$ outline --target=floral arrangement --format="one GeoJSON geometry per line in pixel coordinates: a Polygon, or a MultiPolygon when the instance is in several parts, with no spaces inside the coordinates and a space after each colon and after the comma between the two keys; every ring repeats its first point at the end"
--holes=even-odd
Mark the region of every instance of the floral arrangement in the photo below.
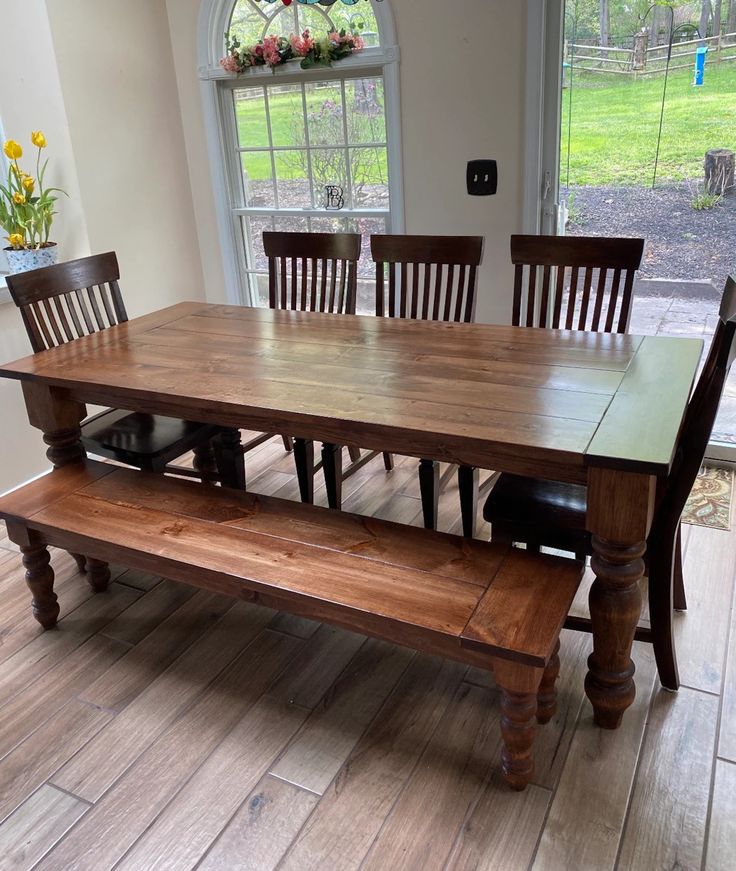
{"type": "Polygon", "coordinates": [[[49,236],[55,210],[54,205],[57,199],[53,193],[65,193],[57,188],[43,187],[48,160],[41,165],[41,154],[47,143],[42,131],[33,131],[31,135],[31,142],[38,150],[36,161],[35,176],[21,169],[18,161],[23,157],[23,149],[17,141],[11,139],[4,142],[3,151],[10,161],[6,184],[0,184],[0,225],[7,234],[6,238],[12,250],[37,249],[49,246],[49,236]]]}
{"type": "Polygon", "coordinates": [[[307,29],[300,36],[292,34],[288,37],[268,36],[251,46],[243,46],[235,36],[225,35],[227,54],[220,61],[220,65],[228,72],[239,74],[254,66],[269,66],[272,70],[290,60],[301,59],[301,68],[306,69],[316,66],[327,66],[364,49],[364,40],[360,34],[343,30],[328,33],[323,39],[315,39],[307,29]]]}

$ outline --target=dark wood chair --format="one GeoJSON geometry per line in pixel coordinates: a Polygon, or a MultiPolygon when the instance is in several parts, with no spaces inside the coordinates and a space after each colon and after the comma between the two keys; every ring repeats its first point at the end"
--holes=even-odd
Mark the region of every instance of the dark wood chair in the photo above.
{"type": "MultiPolygon", "coordinates": [[[[82,441],[88,452],[148,471],[198,477],[205,481],[219,480],[225,485],[245,489],[244,467],[237,433],[217,426],[109,408],[82,423],[82,441]],[[170,462],[190,451],[194,452],[194,469],[172,466],[170,462]]],[[[38,353],[81,337],[99,332],[128,320],[119,284],[119,265],[114,251],[6,277],[7,285],[14,302],[18,306],[34,352],[38,353]]]]}
{"type": "MultiPolygon", "coordinates": [[[[680,542],[680,518],[702,463],[715,420],[724,385],[736,352],[736,280],[732,277],[726,281],[720,311],[720,317],[709,353],[687,409],[671,473],[658,489],[653,522],[647,544],[650,628],[639,627],[636,638],[652,643],[662,686],[673,691],[680,687],[672,629],[672,611],[686,609],[680,542]]],[[[492,541],[523,542],[534,551],[545,545],[588,555],[592,553],[591,538],[585,527],[587,493],[585,485],[563,484],[503,474],[484,505],[484,516],[492,525],[492,541]]],[[[568,618],[568,628],[590,631],[590,621],[582,618],[568,618]]]]}
{"type": "MultiPolygon", "coordinates": [[[[360,234],[344,233],[263,232],[263,244],[269,267],[269,307],[274,309],[355,315],[357,290],[357,268],[363,241],[360,234]]],[[[342,471],[342,446],[323,443],[321,461],[315,465],[314,445],[311,440],[283,435],[285,447],[293,446],[294,456],[301,498],[304,503],[312,503],[314,496],[314,475],[321,467],[324,473],[329,505],[334,508],[340,507],[342,482],[345,476],[342,471]]],[[[263,434],[244,445],[246,451],[270,438],[274,434],[263,434]]],[[[360,451],[352,445],[349,449],[352,461],[360,461],[360,451]]]]}
{"type": "Polygon", "coordinates": [[[575,237],[511,235],[511,257],[515,270],[512,324],[516,326],[541,327],[626,333],[629,323],[635,274],[641,264],[645,240],[635,238],[575,237]]]}
{"type": "MultiPolygon", "coordinates": [[[[375,235],[371,239],[372,256],[376,264],[376,315],[382,316],[471,323],[474,318],[477,270],[482,260],[484,237],[375,235]]],[[[437,524],[439,495],[441,487],[438,461],[423,458],[418,466],[424,526],[436,530],[437,524]]],[[[465,537],[473,537],[478,495],[478,470],[462,465],[458,471],[463,529],[465,537]]]]}

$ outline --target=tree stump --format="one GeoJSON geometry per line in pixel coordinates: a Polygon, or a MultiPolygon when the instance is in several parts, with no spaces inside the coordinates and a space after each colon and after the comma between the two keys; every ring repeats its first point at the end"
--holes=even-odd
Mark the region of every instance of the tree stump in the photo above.
{"type": "Polygon", "coordinates": [[[736,154],[732,151],[722,148],[709,150],[706,154],[704,163],[705,177],[705,187],[708,193],[720,196],[733,191],[735,178],[736,154]]]}

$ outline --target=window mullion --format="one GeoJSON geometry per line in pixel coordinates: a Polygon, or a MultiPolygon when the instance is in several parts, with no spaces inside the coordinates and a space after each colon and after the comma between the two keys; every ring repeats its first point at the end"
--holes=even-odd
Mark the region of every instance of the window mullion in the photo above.
{"type": "Polygon", "coordinates": [[[270,156],[272,171],[272,182],[274,193],[274,198],[275,208],[279,209],[279,193],[275,159],[275,153],[273,149],[273,138],[270,109],[269,90],[265,85],[263,88],[266,118],[270,152],[270,156]]]}
{"type": "Polygon", "coordinates": [[[352,171],[350,163],[350,153],[348,145],[347,103],[346,94],[345,79],[341,79],[341,93],[343,124],[344,146],[346,165],[346,179],[348,191],[348,200],[351,209],[354,207],[352,182],[352,171]]]}
{"type": "Polygon", "coordinates": [[[304,120],[305,140],[307,159],[307,168],[310,191],[310,201],[313,207],[316,203],[313,173],[311,143],[309,130],[308,109],[306,95],[306,87],[303,82],[301,86],[304,120]]]}

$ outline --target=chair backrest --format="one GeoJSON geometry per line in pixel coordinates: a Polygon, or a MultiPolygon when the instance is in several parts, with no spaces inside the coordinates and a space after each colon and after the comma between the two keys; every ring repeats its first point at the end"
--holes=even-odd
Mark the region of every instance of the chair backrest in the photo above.
{"type": "Polygon", "coordinates": [[[360,234],[342,233],[267,232],[263,232],[263,243],[269,266],[269,306],[274,309],[282,309],[350,314],[355,314],[357,287],[357,266],[360,256],[362,241],[360,234]]]}
{"type": "Polygon", "coordinates": [[[415,319],[469,322],[473,321],[478,268],[482,259],[484,237],[440,236],[372,235],[371,239],[372,255],[376,265],[376,312],[377,316],[406,317],[415,319]],[[388,287],[386,287],[386,271],[388,275],[388,287]]]}
{"type": "Polygon", "coordinates": [[[703,461],[715,422],[725,383],[736,353],[736,279],[732,276],[727,279],[721,303],[719,319],[708,355],[687,409],[682,428],[675,458],[664,495],[657,511],[652,534],[661,533],[670,536],[676,528],[703,461]]]}
{"type": "Polygon", "coordinates": [[[119,270],[116,253],[107,253],[78,259],[47,267],[7,276],[7,286],[13,300],[19,308],[34,351],[39,352],[83,336],[97,332],[128,320],[119,285],[119,270]]]}
{"type": "Polygon", "coordinates": [[[645,240],[636,238],[574,237],[511,235],[511,258],[515,268],[515,277],[512,322],[515,326],[542,327],[625,333],[629,322],[635,272],[640,267],[645,240]]]}

